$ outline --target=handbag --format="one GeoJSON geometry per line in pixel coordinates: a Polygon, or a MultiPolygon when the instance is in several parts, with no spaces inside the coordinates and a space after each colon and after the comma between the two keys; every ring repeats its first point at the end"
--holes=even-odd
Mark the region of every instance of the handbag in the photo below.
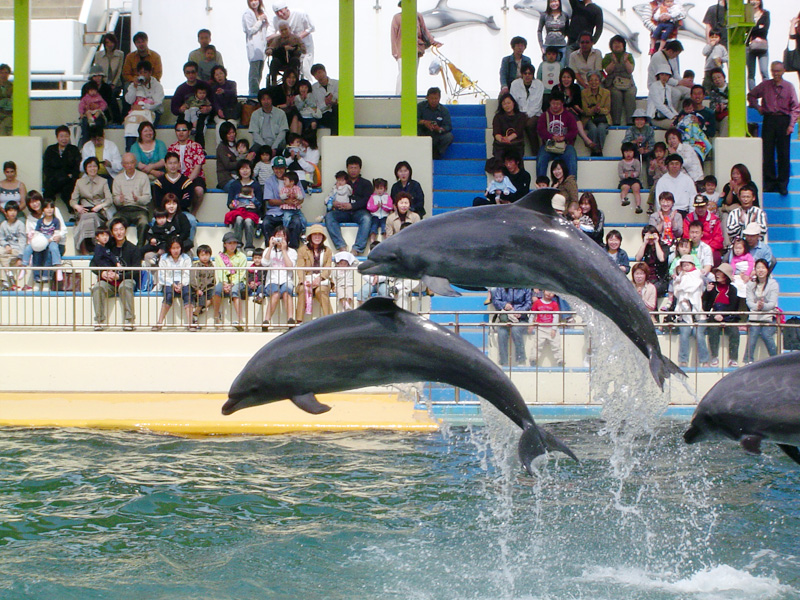
{"type": "Polygon", "coordinates": [[[252,113],[260,107],[260,106],[256,101],[249,100],[242,105],[240,124],[245,127],[249,126],[251,118],[252,113]]]}
{"type": "Polygon", "coordinates": [[[614,76],[612,80],[612,87],[617,90],[624,91],[629,89],[633,86],[633,82],[632,78],[620,76],[614,76]]]}
{"type": "Polygon", "coordinates": [[[762,53],[767,51],[768,47],[768,43],[766,39],[762,38],[751,38],[751,39],[747,46],[751,52],[755,52],[762,53]]]}
{"type": "Polygon", "coordinates": [[[545,145],[545,149],[548,153],[553,154],[563,154],[566,150],[566,141],[562,141],[558,142],[552,139],[548,139],[545,145]]]}
{"type": "Polygon", "coordinates": [[[796,72],[800,72],[800,49],[796,48],[794,50],[790,50],[787,42],[787,46],[784,51],[783,58],[784,67],[786,71],[796,72]]]}

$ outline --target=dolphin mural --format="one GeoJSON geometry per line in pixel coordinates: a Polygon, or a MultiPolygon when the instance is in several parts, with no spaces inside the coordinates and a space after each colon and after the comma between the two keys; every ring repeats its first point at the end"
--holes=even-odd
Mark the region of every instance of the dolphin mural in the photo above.
{"type": "Polygon", "coordinates": [[[684,435],[685,443],[690,444],[714,438],[728,438],[740,443],[744,450],[753,454],[761,454],[761,441],[772,441],[795,462],[800,463],[800,353],[779,355],[744,367],[724,377],[708,392],[697,406],[689,428],[684,435]]]}
{"type": "Polygon", "coordinates": [[[500,30],[500,28],[495,22],[492,16],[486,17],[477,13],[458,9],[450,8],[448,4],[448,0],[438,0],[437,5],[432,9],[421,13],[426,26],[433,33],[441,33],[458,29],[474,25],[484,25],[492,30],[500,30]]]}
{"type": "Polygon", "coordinates": [[[558,450],[578,460],[569,448],[548,432],[538,427],[515,385],[482,351],[453,332],[417,315],[399,308],[391,298],[377,297],[369,300],[357,309],[328,316],[302,325],[272,340],[254,355],[234,381],[222,410],[224,415],[249,407],[289,398],[300,408],[313,414],[325,413],[330,407],[320,403],[314,395],[385,384],[430,381],[446,383],[471,391],[487,400],[523,430],[518,446],[519,456],[528,473],[532,474],[531,461],[548,450],[558,450]]]}
{"type": "MultiPolygon", "coordinates": [[[[678,32],[678,36],[697,40],[706,42],[705,25],[698,21],[689,15],[689,10],[696,6],[691,3],[684,3],[683,6],[687,16],[682,20],[682,24],[678,32]]],[[[647,26],[651,21],[654,7],[650,4],[644,4],[633,5],[632,9],[642,21],[650,34],[650,27],[647,26]]]]}
{"type": "Polygon", "coordinates": [[[522,288],[539,287],[575,296],[610,318],[647,358],[652,375],[660,387],[671,374],[683,374],[679,367],[662,355],[653,322],[644,304],[631,283],[608,257],[606,251],[553,210],[551,200],[558,190],[548,188],[535,190],[514,204],[473,207],[438,215],[420,222],[381,242],[358,267],[362,273],[422,280],[435,293],[442,295],[459,295],[450,285],[522,288]]]}

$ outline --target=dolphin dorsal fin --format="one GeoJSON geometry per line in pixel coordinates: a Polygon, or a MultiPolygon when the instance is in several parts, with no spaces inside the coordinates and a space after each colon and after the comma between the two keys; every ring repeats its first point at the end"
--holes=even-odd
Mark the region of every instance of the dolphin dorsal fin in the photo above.
{"type": "Polygon", "coordinates": [[[377,296],[369,299],[357,309],[369,312],[381,313],[394,312],[401,310],[395,303],[393,299],[389,297],[377,296]]]}
{"type": "Polygon", "coordinates": [[[514,206],[526,209],[534,210],[541,213],[552,216],[557,216],[552,205],[552,198],[560,192],[554,188],[541,188],[533,191],[514,203],[514,206]]]}

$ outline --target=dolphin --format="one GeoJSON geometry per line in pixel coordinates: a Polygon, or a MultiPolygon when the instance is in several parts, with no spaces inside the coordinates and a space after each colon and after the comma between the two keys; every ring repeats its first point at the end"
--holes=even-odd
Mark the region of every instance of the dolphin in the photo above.
{"type": "Polygon", "coordinates": [[[293,329],[268,343],[253,356],[232,384],[221,413],[227,415],[244,408],[273,402],[288,398],[300,408],[313,414],[325,413],[330,407],[319,402],[314,395],[385,384],[424,381],[435,381],[461,387],[486,399],[524,431],[518,445],[519,458],[529,474],[533,474],[531,464],[533,459],[549,450],[558,450],[577,460],[571,450],[553,435],[538,427],[515,385],[482,351],[453,332],[415,314],[399,308],[391,298],[374,297],[357,309],[324,317],[293,329]]]}
{"type": "Polygon", "coordinates": [[[426,26],[432,32],[445,32],[473,25],[484,25],[492,30],[500,30],[500,28],[495,22],[493,16],[486,17],[476,13],[452,8],[448,6],[448,0],[438,0],[437,5],[432,9],[421,13],[426,26]]]}
{"type": "Polygon", "coordinates": [[[773,357],[744,367],[724,377],[712,387],[697,406],[688,429],[684,434],[684,441],[689,444],[714,438],[729,438],[739,442],[745,451],[752,454],[761,454],[761,440],[773,441],[795,462],[800,464],[800,363],[800,353],[791,353],[773,357]]]}
{"type": "Polygon", "coordinates": [[[662,390],[665,378],[672,374],[684,374],[678,367],[662,354],[652,320],[644,304],[631,283],[609,258],[602,248],[552,209],[551,199],[559,190],[547,188],[535,190],[513,204],[466,208],[426,219],[381,242],[358,267],[362,274],[376,274],[421,280],[434,292],[441,295],[460,295],[449,285],[523,288],[538,287],[576,296],[611,319],[648,359],[651,373],[662,390]]]}

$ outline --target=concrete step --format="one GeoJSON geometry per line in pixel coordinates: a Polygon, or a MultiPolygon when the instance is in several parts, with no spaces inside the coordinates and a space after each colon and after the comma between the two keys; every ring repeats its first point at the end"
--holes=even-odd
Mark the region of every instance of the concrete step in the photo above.
{"type": "Polygon", "coordinates": [[[456,159],[452,158],[437,160],[433,160],[433,169],[435,175],[481,175],[485,176],[484,168],[485,164],[485,159],[481,156],[480,158],[464,159],[456,159]]]}
{"type": "Polygon", "coordinates": [[[779,289],[782,294],[800,294],[800,275],[784,275],[783,273],[779,273],[776,266],[775,278],[779,285],[779,289]]]}
{"type": "Polygon", "coordinates": [[[454,143],[446,150],[445,157],[448,159],[482,159],[486,157],[486,145],[483,143],[454,143]]]}
{"type": "Polygon", "coordinates": [[[769,231],[768,235],[770,244],[777,241],[787,242],[788,241],[792,241],[797,242],[800,237],[800,231],[794,225],[787,225],[769,224],[769,231]]]}
{"type": "Polygon", "coordinates": [[[772,239],[772,231],[770,228],[770,240],[769,244],[775,256],[778,260],[787,259],[800,259],[800,242],[794,241],[776,240],[772,239]]]}
{"type": "Polygon", "coordinates": [[[484,173],[478,174],[442,174],[434,173],[433,182],[434,192],[441,191],[481,191],[485,190],[489,179],[484,173]]]}
{"type": "Polygon", "coordinates": [[[769,225],[791,225],[795,226],[800,224],[800,207],[795,208],[791,207],[786,208],[775,208],[767,209],[767,220],[769,225]]]}
{"type": "Polygon", "coordinates": [[[777,193],[763,193],[761,199],[763,208],[767,209],[800,208],[800,193],[790,191],[790,193],[786,196],[782,196],[777,193]]]}
{"type": "Polygon", "coordinates": [[[778,263],[774,272],[775,276],[800,276],[800,259],[796,259],[778,258],[778,263]]]}

